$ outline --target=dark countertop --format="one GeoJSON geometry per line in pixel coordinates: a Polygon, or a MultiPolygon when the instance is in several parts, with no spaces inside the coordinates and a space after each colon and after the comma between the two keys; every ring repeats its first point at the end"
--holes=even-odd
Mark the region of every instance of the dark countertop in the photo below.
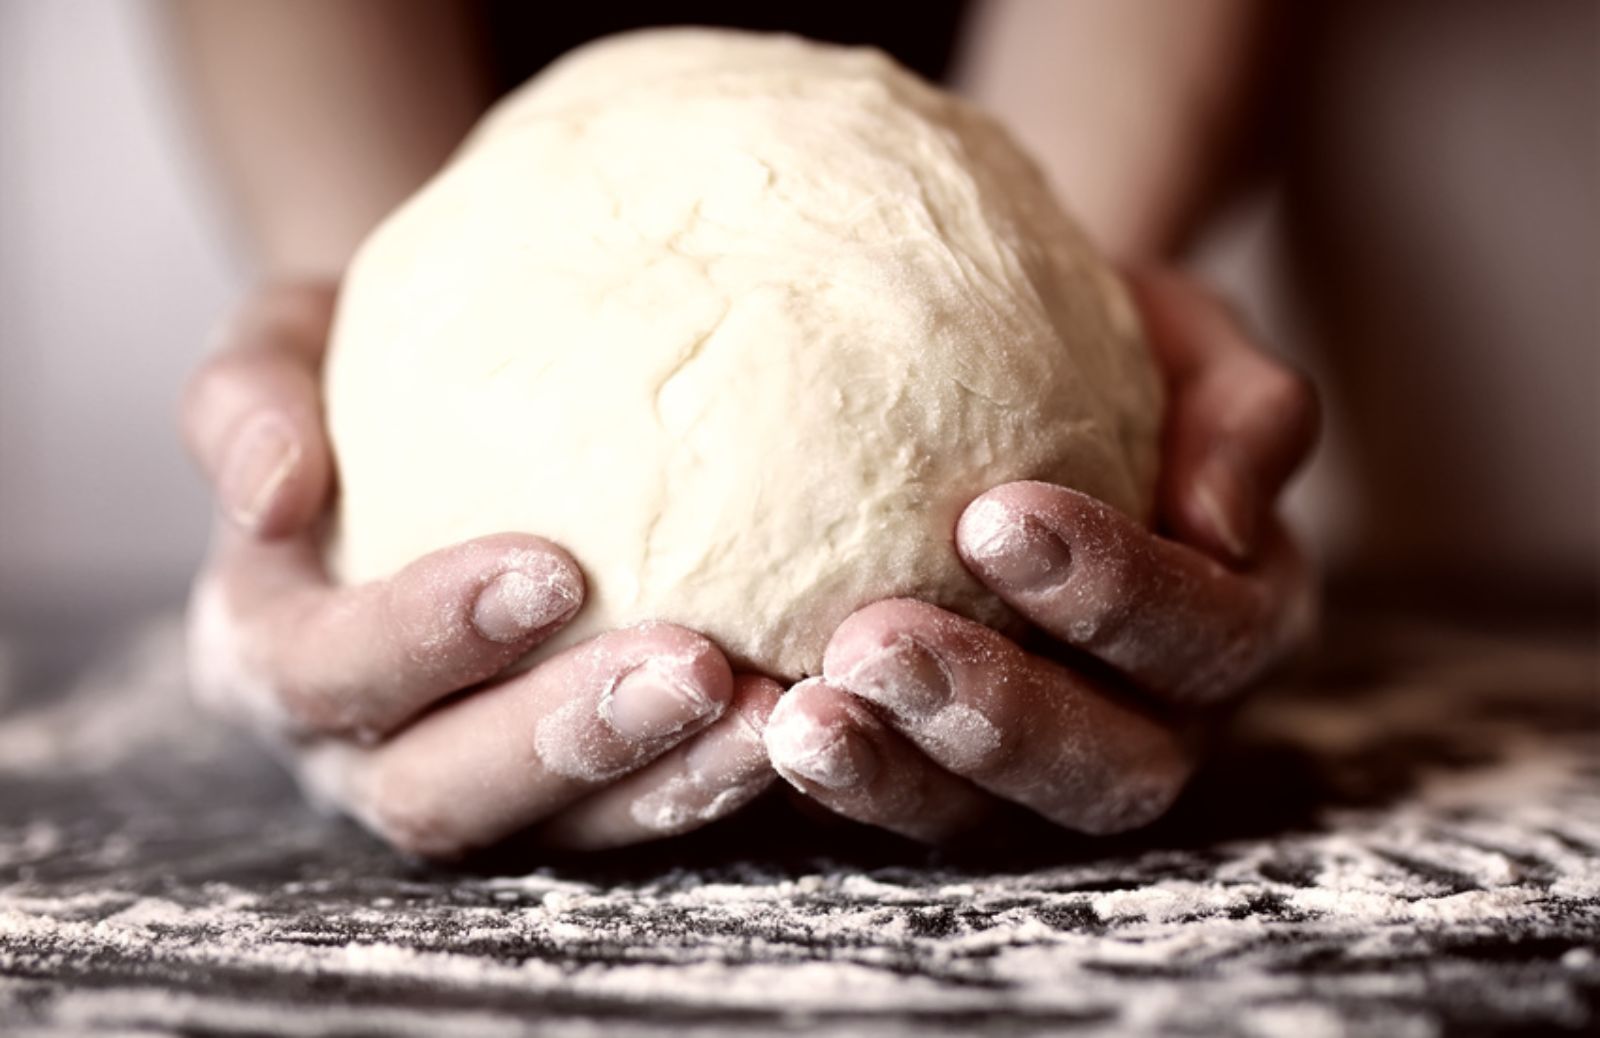
{"type": "Polygon", "coordinates": [[[1379,609],[1344,609],[1311,666],[1260,696],[1170,819],[1137,836],[1099,843],[1026,832],[1018,847],[936,854],[854,829],[801,820],[780,796],[700,836],[591,859],[489,860],[448,872],[401,861],[345,823],[311,812],[262,752],[193,712],[183,694],[179,627],[169,618],[127,630],[113,649],[90,652],[63,638],[46,660],[0,639],[0,1032],[19,1034],[504,1034],[989,1033],[1425,1034],[1592,1028],[1600,1017],[1600,661],[1592,623],[1466,623],[1379,609]]]}

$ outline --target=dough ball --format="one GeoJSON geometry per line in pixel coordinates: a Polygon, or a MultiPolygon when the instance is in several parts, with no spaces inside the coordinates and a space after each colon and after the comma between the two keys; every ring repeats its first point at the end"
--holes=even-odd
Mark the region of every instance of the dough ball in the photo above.
{"type": "Polygon", "coordinates": [[[1038,171],[993,120],[871,50],[825,46],[795,38],[703,30],[656,30],[604,40],[573,53],[499,104],[444,170],[370,236],[345,280],[327,372],[327,409],[343,490],[329,551],[335,574],[351,583],[387,575],[430,550],[496,531],[534,532],[566,546],[586,570],[590,597],[575,621],[531,659],[603,631],[657,618],[712,636],[737,664],[790,680],[818,672],[830,632],[855,608],[889,596],[917,596],[992,625],[1008,621],[1004,607],[967,574],[952,546],[960,511],[989,486],[1031,478],[1076,487],[1140,518],[1152,507],[1160,389],[1123,288],[1055,201],[1038,171]]]}

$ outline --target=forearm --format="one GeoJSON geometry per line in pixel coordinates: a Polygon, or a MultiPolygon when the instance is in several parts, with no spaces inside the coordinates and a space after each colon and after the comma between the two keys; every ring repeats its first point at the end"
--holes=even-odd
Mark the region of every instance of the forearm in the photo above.
{"type": "Polygon", "coordinates": [[[339,276],[364,234],[438,168],[491,99],[468,6],[437,0],[169,0],[173,35],[209,147],[258,260],[268,276],[339,276]]]}
{"type": "Polygon", "coordinates": [[[1237,161],[1240,132],[1248,123],[1260,73],[1267,14],[1260,0],[1091,0],[989,0],[976,9],[960,76],[964,92],[1000,115],[1035,156],[1093,237],[1117,259],[1133,262],[1171,258],[1185,243],[1237,161]]]}

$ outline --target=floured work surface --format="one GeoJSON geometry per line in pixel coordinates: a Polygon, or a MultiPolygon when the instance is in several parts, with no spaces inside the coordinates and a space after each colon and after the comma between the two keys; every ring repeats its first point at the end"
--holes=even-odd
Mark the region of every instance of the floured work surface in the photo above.
{"type": "Polygon", "coordinates": [[[1027,853],[955,860],[847,829],[802,824],[780,798],[701,837],[593,860],[488,864],[477,873],[433,871],[399,861],[350,827],[310,812],[261,753],[196,716],[183,700],[177,625],[152,624],[98,669],[52,697],[12,695],[0,729],[0,1030],[6,1033],[575,1034],[815,1032],[847,1034],[1196,1032],[1405,1035],[1540,1027],[1587,1029],[1600,1017],[1600,772],[1594,632],[1494,635],[1475,627],[1373,617],[1337,624],[1313,671],[1260,698],[1230,746],[1161,827],[1115,844],[1037,840],[1027,853]]]}

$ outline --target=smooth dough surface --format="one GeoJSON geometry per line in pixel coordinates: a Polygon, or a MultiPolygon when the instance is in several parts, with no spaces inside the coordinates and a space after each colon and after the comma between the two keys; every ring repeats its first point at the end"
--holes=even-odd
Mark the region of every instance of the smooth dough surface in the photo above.
{"type": "Polygon", "coordinates": [[[342,482],[330,549],[334,573],[350,583],[385,576],[432,549],[503,530],[537,533],[567,547],[584,567],[590,596],[576,620],[536,656],[609,629],[657,618],[710,635],[738,664],[789,679],[817,673],[831,630],[855,608],[887,596],[918,596],[988,623],[1005,623],[1005,608],[969,576],[953,549],[953,527],[966,504],[991,485],[1040,478],[1082,490],[1141,518],[1152,506],[1160,389],[1124,290],[1054,200],[1038,171],[994,121],[872,51],[820,45],[795,38],[708,30],[657,30],[603,40],[570,54],[491,111],[450,164],[365,242],[344,283],[327,373],[328,416],[342,482]]]}

